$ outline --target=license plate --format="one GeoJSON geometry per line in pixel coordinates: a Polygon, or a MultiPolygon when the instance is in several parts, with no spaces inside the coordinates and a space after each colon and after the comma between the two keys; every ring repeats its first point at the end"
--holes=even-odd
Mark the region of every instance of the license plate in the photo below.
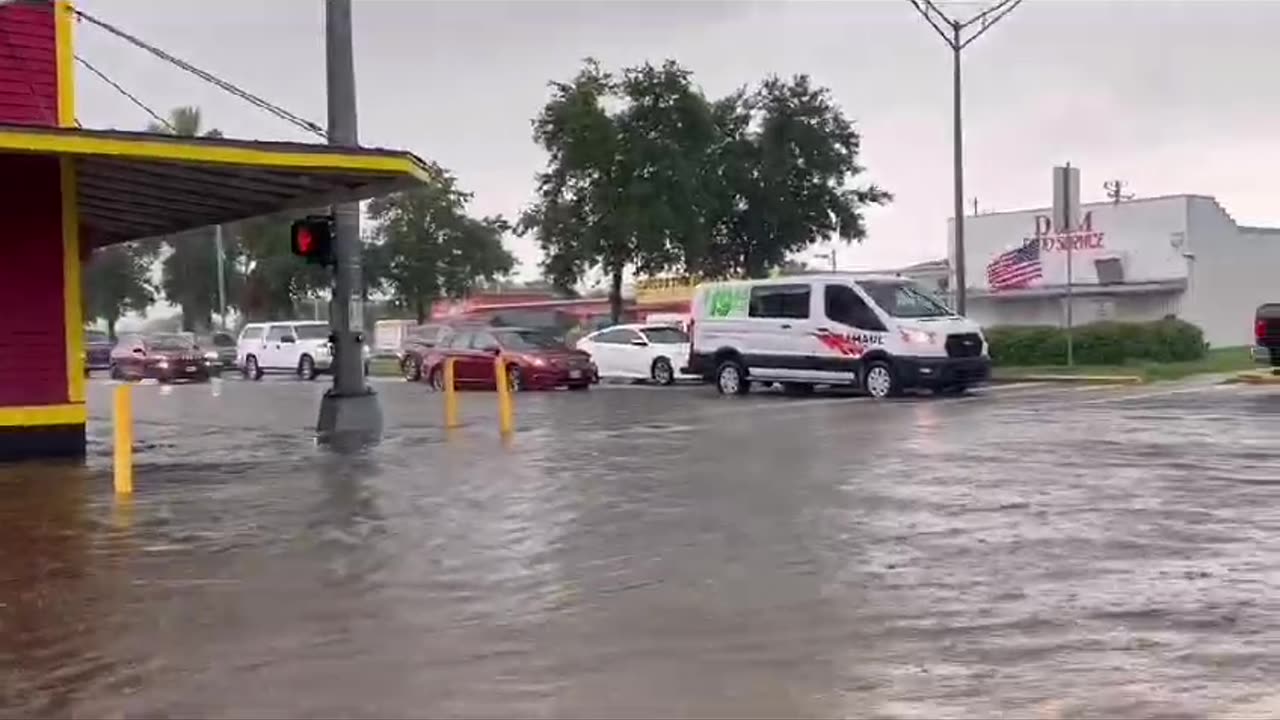
{"type": "Polygon", "coordinates": [[[187,366],[186,369],[187,372],[194,372],[196,371],[196,367],[194,366],[187,366]]]}
{"type": "Polygon", "coordinates": [[[582,370],[569,370],[569,379],[580,379],[582,375],[582,370]]]}

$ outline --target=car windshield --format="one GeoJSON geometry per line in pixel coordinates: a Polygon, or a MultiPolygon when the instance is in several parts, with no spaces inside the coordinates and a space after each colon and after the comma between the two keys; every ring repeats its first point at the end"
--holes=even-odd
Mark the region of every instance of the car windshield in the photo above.
{"type": "Polygon", "coordinates": [[[327,339],[330,334],[330,329],[328,325],[318,324],[312,324],[308,325],[301,325],[295,326],[297,340],[308,340],[327,339]]]}
{"type": "Polygon", "coordinates": [[[150,336],[147,340],[147,344],[153,349],[158,350],[189,350],[194,348],[195,344],[192,338],[186,335],[172,334],[150,336]]]}
{"type": "Polygon", "coordinates": [[[945,317],[955,314],[940,302],[910,283],[906,282],[863,281],[858,284],[886,313],[893,317],[904,318],[945,317]]]}
{"type": "Polygon", "coordinates": [[[423,326],[413,328],[409,331],[408,335],[413,338],[431,342],[437,341],[443,330],[441,326],[423,326]]]}
{"type": "Polygon", "coordinates": [[[561,349],[565,347],[562,343],[547,333],[531,330],[495,330],[493,333],[503,348],[511,350],[548,350],[561,349]]]}
{"type": "Polygon", "coordinates": [[[649,342],[656,344],[684,344],[689,342],[688,335],[678,328],[674,327],[660,326],[662,327],[648,327],[643,330],[643,334],[648,338],[649,342]]]}
{"type": "Polygon", "coordinates": [[[223,333],[212,335],[211,342],[216,347],[234,347],[236,343],[235,339],[230,335],[223,333]]]}
{"type": "Polygon", "coordinates": [[[90,343],[105,343],[110,341],[106,333],[99,331],[86,331],[85,336],[85,342],[90,343]]]}

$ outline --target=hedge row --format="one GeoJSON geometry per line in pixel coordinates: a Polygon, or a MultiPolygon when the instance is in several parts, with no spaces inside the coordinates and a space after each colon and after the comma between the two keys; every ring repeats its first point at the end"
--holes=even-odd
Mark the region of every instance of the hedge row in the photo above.
{"type": "MultiPolygon", "coordinates": [[[[1178,319],[1166,319],[1152,322],[1100,322],[1075,327],[1073,333],[1074,362],[1084,365],[1114,365],[1134,361],[1149,361],[1166,362],[1195,360],[1204,356],[1207,349],[1202,330],[1194,325],[1178,319]]],[[[1065,329],[1045,326],[1002,326],[985,329],[993,364],[1007,366],[1051,366],[1066,364],[1067,336],[1065,329]]]]}

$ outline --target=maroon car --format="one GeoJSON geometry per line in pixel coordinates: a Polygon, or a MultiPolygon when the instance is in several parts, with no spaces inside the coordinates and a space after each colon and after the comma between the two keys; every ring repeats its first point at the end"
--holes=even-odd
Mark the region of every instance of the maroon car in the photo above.
{"type": "Polygon", "coordinates": [[[500,356],[507,362],[508,386],[514,390],[566,388],[582,391],[598,380],[596,367],[587,353],[569,347],[545,332],[525,328],[484,327],[458,329],[429,353],[422,373],[436,390],[444,389],[444,365],[448,358],[455,358],[455,386],[460,389],[496,389],[494,360],[500,356]]]}
{"type": "Polygon", "coordinates": [[[166,334],[122,336],[112,352],[110,371],[112,378],[133,380],[156,379],[163,383],[181,380],[208,382],[211,374],[210,361],[198,347],[193,337],[187,334],[166,334]]]}

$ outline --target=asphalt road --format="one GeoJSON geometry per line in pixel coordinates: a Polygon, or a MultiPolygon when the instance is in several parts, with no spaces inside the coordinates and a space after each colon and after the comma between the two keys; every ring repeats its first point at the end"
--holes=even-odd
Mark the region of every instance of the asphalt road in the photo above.
{"type": "Polygon", "coordinates": [[[1001,387],[963,398],[916,398],[884,403],[849,396],[719,398],[708,388],[616,388],[518,395],[516,437],[500,441],[493,393],[463,394],[464,428],[446,435],[439,396],[398,381],[377,383],[387,423],[387,440],[362,456],[340,457],[315,446],[310,434],[324,385],[289,380],[136,387],[138,472],[133,503],[115,503],[110,495],[109,383],[91,382],[91,456],[87,468],[31,466],[0,468],[0,716],[163,717],[550,717],[1023,717],[1274,716],[1280,621],[1274,587],[1280,565],[1280,393],[1268,387],[1189,385],[1075,389],[1032,385],[1001,387]]]}

